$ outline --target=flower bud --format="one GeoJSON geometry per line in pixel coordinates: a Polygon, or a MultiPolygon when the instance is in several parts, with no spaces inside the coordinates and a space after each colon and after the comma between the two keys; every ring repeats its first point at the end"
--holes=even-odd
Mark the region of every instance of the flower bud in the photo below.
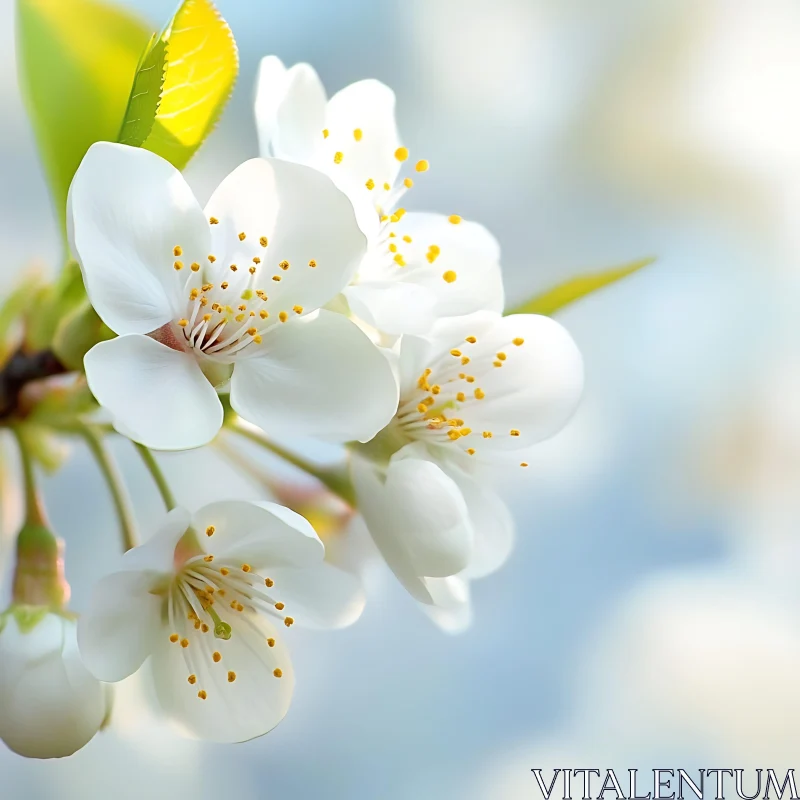
{"type": "Polygon", "coordinates": [[[113,334],[104,324],[87,300],[63,318],[55,332],[51,348],[64,366],[71,370],[81,370],[85,354],[98,342],[111,338],[113,334]]]}
{"type": "Polygon", "coordinates": [[[110,689],[95,679],[84,667],[78,652],[75,620],[41,606],[12,605],[0,618],[0,738],[14,753],[33,758],[53,758],[71,755],[90,741],[103,724],[110,710],[110,689]]]}
{"type": "Polygon", "coordinates": [[[17,553],[12,592],[15,603],[28,606],[48,607],[54,610],[58,610],[64,607],[69,599],[70,589],[64,577],[63,558],[63,542],[55,537],[44,524],[28,522],[22,528],[17,539],[17,553]]]}

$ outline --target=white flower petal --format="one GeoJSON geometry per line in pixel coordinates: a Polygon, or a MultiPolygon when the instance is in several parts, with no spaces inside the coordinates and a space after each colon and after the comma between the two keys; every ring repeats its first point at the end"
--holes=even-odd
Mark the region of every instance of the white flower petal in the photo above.
{"type": "Polygon", "coordinates": [[[396,335],[406,333],[414,333],[423,334],[429,331],[435,319],[436,295],[426,287],[415,284],[396,281],[382,281],[380,282],[363,282],[347,287],[344,292],[352,312],[363,321],[384,333],[396,335]]]}
{"type": "Polygon", "coordinates": [[[262,59],[258,73],[255,106],[255,113],[261,156],[272,156],[313,166],[316,154],[323,141],[322,131],[325,126],[327,96],[320,80],[313,67],[305,63],[297,64],[287,69],[277,57],[269,56],[262,59]]]}
{"type": "Polygon", "coordinates": [[[506,561],[513,547],[514,541],[514,521],[505,503],[492,489],[448,461],[444,461],[440,466],[459,488],[466,502],[471,524],[474,532],[473,552],[470,562],[460,576],[470,579],[483,577],[499,569],[506,561]]]}
{"type": "Polygon", "coordinates": [[[311,166],[323,142],[322,131],[324,127],[327,97],[325,90],[315,70],[308,64],[296,64],[287,70],[284,101],[277,108],[277,125],[273,142],[273,150],[277,157],[311,166]]]}
{"type": "Polygon", "coordinates": [[[411,337],[404,337],[400,347],[412,346],[413,356],[399,358],[402,403],[406,411],[405,423],[409,434],[437,449],[437,458],[470,450],[475,460],[519,462],[521,451],[554,434],[568,421],[577,406],[583,386],[583,367],[580,352],[567,331],[551,318],[535,315],[515,315],[503,317],[492,312],[478,312],[467,316],[438,320],[430,336],[425,384],[436,388],[436,403],[432,408],[444,410],[448,419],[461,419],[461,437],[447,438],[447,427],[423,428],[412,410],[425,400],[428,390],[416,388],[421,373],[413,374],[423,348],[411,337]]]}
{"type": "MultiPolygon", "coordinates": [[[[430,213],[408,212],[394,228],[397,236],[391,240],[396,243],[407,267],[391,269],[396,279],[425,287],[436,296],[435,314],[440,317],[460,316],[483,310],[502,312],[504,303],[504,292],[500,264],[500,247],[495,238],[480,224],[463,220],[458,224],[452,224],[446,216],[430,213]],[[438,253],[431,263],[430,246],[438,247],[438,253]],[[405,242],[404,236],[411,238],[411,242],[405,242]]],[[[370,275],[361,275],[368,280],[370,275]]]]}
{"type": "Polygon", "coordinates": [[[444,577],[458,573],[466,567],[471,558],[473,534],[465,501],[455,483],[432,461],[404,457],[402,452],[389,463],[384,483],[355,457],[353,475],[359,501],[359,506],[372,536],[387,562],[409,591],[416,597],[425,596],[426,590],[419,587],[415,578],[430,577],[444,577]]]}
{"type": "Polygon", "coordinates": [[[195,737],[218,742],[241,742],[263,735],[276,726],[288,711],[294,687],[294,676],[288,653],[281,638],[266,619],[246,611],[230,621],[234,630],[229,640],[212,638],[212,634],[196,637],[187,648],[171,644],[164,634],[152,658],[152,668],[157,696],[165,712],[195,737]],[[212,650],[221,653],[221,659],[217,664],[212,658],[212,650]],[[188,682],[189,675],[195,675],[195,683],[188,682]],[[204,700],[197,695],[200,691],[207,693],[204,700]],[[229,681],[229,672],[235,673],[235,680],[229,681]],[[280,670],[281,677],[274,676],[275,669],[280,670]],[[274,640],[271,648],[267,642],[268,638],[274,640]]]}
{"type": "Polygon", "coordinates": [[[265,430],[278,430],[339,441],[370,439],[389,422],[397,407],[397,384],[388,360],[357,326],[339,314],[323,310],[316,315],[293,319],[268,331],[261,346],[263,354],[237,362],[231,382],[231,404],[242,417],[265,430]]]}
{"type": "Polygon", "coordinates": [[[217,557],[249,564],[256,571],[275,566],[300,567],[321,563],[324,556],[324,547],[309,522],[302,516],[282,506],[272,503],[260,503],[232,500],[208,504],[193,515],[194,524],[205,550],[217,557]],[[211,526],[213,530],[211,537],[206,535],[211,526]]]}
{"type": "Polygon", "coordinates": [[[78,621],[78,641],[81,657],[88,670],[98,679],[108,682],[116,682],[134,673],[151,653],[163,631],[160,616],[163,599],[150,591],[165,579],[161,573],[150,571],[122,571],[105,576],[94,586],[88,610],[78,621]]]}
{"type": "MultiPolygon", "coordinates": [[[[482,375],[476,375],[476,383],[485,391],[485,398],[470,406],[467,424],[475,431],[491,430],[496,434],[490,439],[480,439],[475,446],[480,458],[507,455],[511,451],[524,448],[553,435],[565,425],[577,407],[583,387],[583,367],[580,352],[566,329],[552,318],[535,315],[513,315],[499,319],[488,334],[481,336],[476,344],[470,347],[471,367],[477,373],[477,365],[484,367],[482,375]],[[501,368],[492,366],[499,351],[507,356],[501,368]],[[524,341],[517,347],[511,343],[516,338],[524,341]],[[511,429],[519,431],[519,435],[510,435],[511,429]]],[[[463,438],[466,447],[471,440],[463,438]]],[[[467,321],[463,330],[470,328],[467,321]]]]}
{"type": "Polygon", "coordinates": [[[438,465],[430,461],[405,456],[401,450],[390,462],[387,472],[385,487],[388,503],[394,507],[395,528],[418,574],[430,577],[444,577],[458,573],[468,565],[472,552],[473,534],[465,501],[455,482],[444,473],[438,465]]]}
{"type": "Polygon", "coordinates": [[[394,515],[398,512],[387,495],[384,482],[375,466],[369,461],[354,454],[351,459],[351,475],[358,499],[358,508],[380,553],[387,564],[404,587],[415,599],[422,603],[433,603],[426,586],[425,578],[418,575],[395,528],[394,515]]]}
{"type": "Polygon", "coordinates": [[[215,390],[207,380],[192,355],[174,350],[146,336],[128,335],[96,344],[85,357],[84,364],[88,383],[98,402],[124,427],[125,433],[135,440],[153,449],[180,450],[201,446],[214,438],[222,423],[223,411],[215,390]]]}
{"type": "Polygon", "coordinates": [[[343,628],[355,622],[363,611],[365,600],[362,584],[356,576],[323,561],[316,566],[303,569],[282,567],[270,570],[269,577],[275,581],[274,594],[286,607],[286,613],[290,614],[299,625],[318,629],[343,628]]]}
{"type": "Polygon", "coordinates": [[[367,209],[376,224],[378,220],[374,205],[385,203],[386,192],[381,188],[385,182],[393,187],[402,164],[394,156],[401,143],[395,119],[395,94],[389,87],[376,80],[368,79],[349,85],[331,97],[327,107],[326,126],[330,135],[325,139],[327,162],[325,168],[340,188],[350,196],[361,220],[360,209],[367,209]],[[336,164],[332,159],[336,152],[343,153],[341,163],[336,164]],[[366,188],[366,182],[371,179],[376,187],[371,191],[366,188]],[[358,129],[362,137],[357,142],[354,134],[358,129]]]}
{"type": "Polygon", "coordinates": [[[260,155],[265,158],[274,154],[273,147],[273,139],[276,131],[278,110],[286,96],[287,76],[287,69],[281,60],[276,56],[271,55],[263,58],[259,65],[256,81],[254,112],[259,143],[260,155]]]}
{"type": "Polygon", "coordinates": [[[46,634],[50,636],[48,652],[28,661],[25,668],[11,686],[0,676],[0,700],[3,709],[0,715],[0,737],[10,749],[26,757],[41,758],[65,757],[71,755],[90,741],[103,722],[107,709],[105,689],[86,669],[81,662],[75,644],[75,622],[51,614],[29,633],[21,634],[13,617],[0,638],[14,639],[9,645],[27,646],[25,640],[46,634]]]}
{"type": "Polygon", "coordinates": [[[470,600],[469,582],[460,576],[453,576],[445,578],[428,579],[427,584],[434,603],[421,605],[423,610],[445,633],[456,634],[461,633],[471,626],[473,616],[470,600]]]}
{"type": "Polygon", "coordinates": [[[69,193],[68,214],[71,249],[80,263],[90,301],[104,322],[118,334],[151,332],[173,318],[181,302],[182,280],[174,268],[174,247],[181,246],[185,263],[207,258],[210,242],[209,227],[202,210],[180,172],[165,160],[147,150],[104,142],[91,146],[75,174],[69,193]]]}
{"type": "MultiPolygon", "coordinates": [[[[264,290],[269,298],[268,309],[274,320],[283,309],[289,314],[296,305],[308,311],[322,307],[346,286],[356,270],[366,248],[366,241],[357,224],[351,203],[326,175],[306,166],[276,159],[253,159],[241,165],[226,177],[214,193],[205,210],[220,222],[212,226],[215,267],[232,276],[228,265],[248,266],[254,257],[261,259],[255,279],[255,286],[264,290]],[[265,249],[260,243],[261,237],[266,237],[268,244],[265,249]],[[286,269],[278,268],[281,263],[289,264],[286,269]],[[273,276],[279,276],[281,281],[272,281],[273,276]],[[241,232],[247,237],[240,240],[241,232]]],[[[240,267],[235,274],[250,278],[248,270],[240,267]]]]}

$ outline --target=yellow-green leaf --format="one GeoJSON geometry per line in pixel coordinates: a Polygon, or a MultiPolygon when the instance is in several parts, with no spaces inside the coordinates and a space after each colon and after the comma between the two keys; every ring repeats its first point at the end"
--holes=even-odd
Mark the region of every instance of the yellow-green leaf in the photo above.
{"type": "Polygon", "coordinates": [[[67,192],[74,173],[88,148],[95,141],[117,139],[139,58],[152,32],[129,12],[96,0],[18,0],[17,49],[19,78],[56,209],[64,230],[67,192]]]}
{"type": "Polygon", "coordinates": [[[216,124],[231,93],[238,73],[238,52],[230,29],[210,0],[185,0],[162,36],[166,43],[167,68],[160,103],[153,127],[143,146],[167,159],[180,170],[184,167],[216,124]]]}
{"type": "Polygon", "coordinates": [[[609,269],[601,272],[575,277],[507,311],[506,314],[525,313],[547,315],[551,315],[577,300],[620,280],[625,277],[654,262],[656,258],[645,258],[625,265],[609,269]]]}
{"type": "Polygon", "coordinates": [[[144,143],[152,130],[161,99],[166,69],[166,40],[157,34],[153,34],[151,41],[143,54],[131,89],[127,107],[120,131],[118,141],[126,145],[138,147],[144,143]]]}

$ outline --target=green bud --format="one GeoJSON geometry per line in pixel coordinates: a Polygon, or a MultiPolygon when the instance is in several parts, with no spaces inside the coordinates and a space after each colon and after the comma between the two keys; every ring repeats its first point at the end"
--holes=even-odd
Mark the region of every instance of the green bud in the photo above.
{"type": "Polygon", "coordinates": [[[86,299],[72,311],[61,319],[53,337],[52,348],[56,355],[68,370],[82,371],[83,367],[83,359],[86,353],[97,343],[113,337],[113,334],[102,321],[86,299]]]}
{"type": "Polygon", "coordinates": [[[12,590],[13,603],[17,606],[42,607],[48,610],[58,611],[64,608],[69,598],[70,589],[65,579],[63,558],[64,544],[43,523],[27,522],[17,536],[16,559],[12,590]]]}

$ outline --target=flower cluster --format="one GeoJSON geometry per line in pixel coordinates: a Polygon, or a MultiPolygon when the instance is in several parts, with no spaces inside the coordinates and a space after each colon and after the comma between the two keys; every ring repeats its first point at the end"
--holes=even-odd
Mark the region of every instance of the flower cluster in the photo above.
{"type": "MultiPolygon", "coordinates": [[[[403,586],[443,629],[457,632],[470,623],[469,582],[500,568],[513,548],[512,517],[492,487],[492,473],[504,465],[525,469],[528,449],[564,426],[578,403],[583,381],[581,357],[567,330],[549,317],[526,314],[505,315],[499,244],[485,228],[458,215],[406,210],[412,188],[431,168],[425,158],[413,158],[397,132],[394,92],[374,79],[353,84],[328,99],[316,72],[306,63],[287,68],[275,57],[266,57],[260,67],[255,108],[261,155],[236,167],[202,207],[179,170],[149,149],[102,141],[91,145],[72,180],[67,205],[68,239],[93,310],[114,335],[94,344],[82,360],[88,388],[115,430],[135,442],[155,470],[150,450],[185,450],[205,445],[233,431],[267,442],[272,435],[314,437],[347,446],[348,467],[335,477],[317,475],[363,517],[377,550],[403,586]]],[[[224,742],[248,740],[270,731],[287,713],[295,683],[286,639],[293,624],[333,628],[353,623],[365,604],[356,575],[333,564],[313,526],[295,511],[274,503],[216,502],[192,512],[175,505],[165,488],[168,513],[154,536],[125,552],[117,570],[99,580],[79,622],[57,608],[26,637],[21,593],[0,634],[0,695],[49,681],[53,688],[51,737],[27,754],[64,755],[86,744],[108,714],[107,688],[149,662],[159,702],[167,715],[195,736],[224,742]],[[38,659],[35,671],[22,669],[25,659],[38,659]]],[[[39,735],[37,725],[18,726],[10,713],[0,731],[7,744],[39,735]]]]}

